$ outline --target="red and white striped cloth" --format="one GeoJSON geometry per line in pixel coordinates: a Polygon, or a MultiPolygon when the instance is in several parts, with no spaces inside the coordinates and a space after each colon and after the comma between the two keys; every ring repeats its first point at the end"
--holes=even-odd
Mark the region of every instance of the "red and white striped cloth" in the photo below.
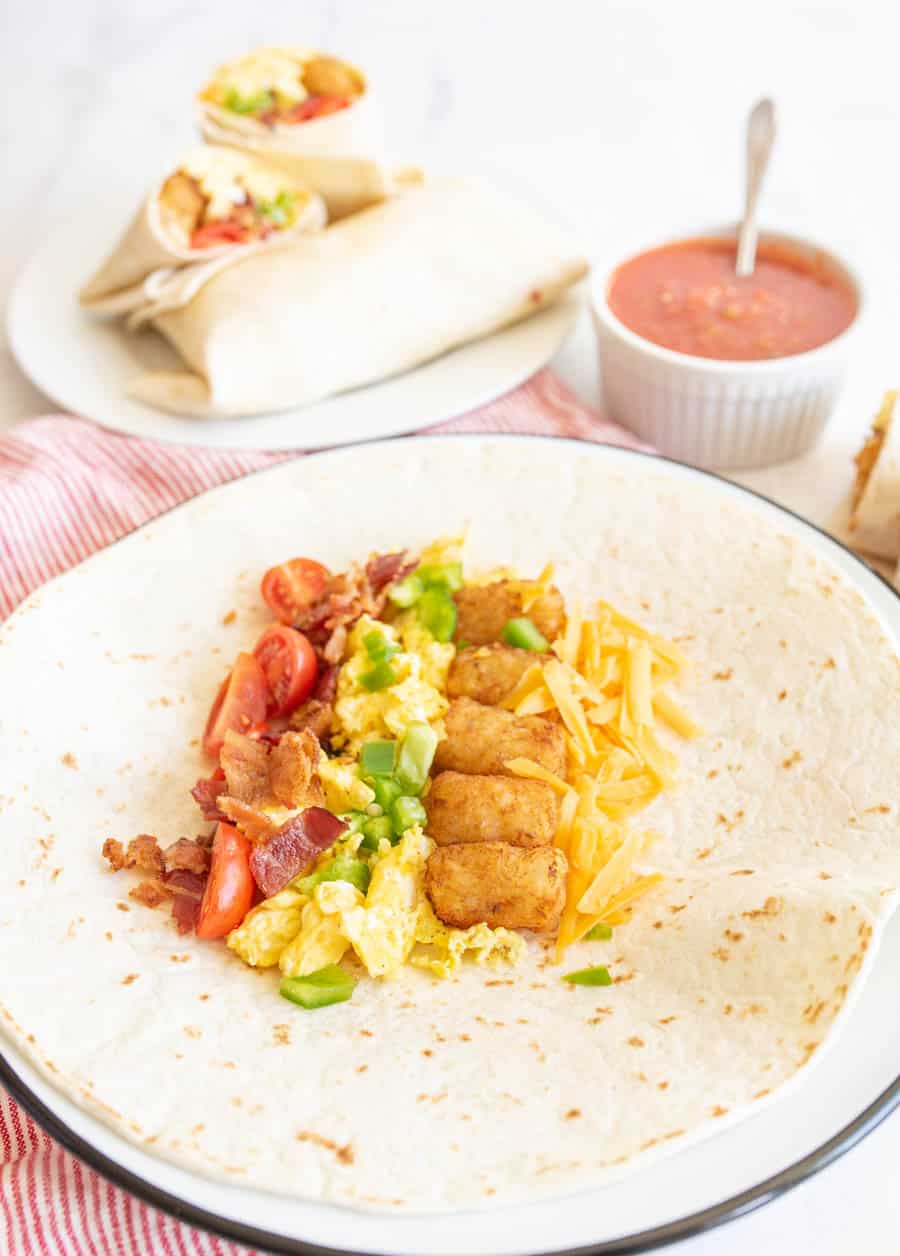
{"type": "MultiPolygon", "coordinates": [[[[0,438],[0,619],[6,617],[33,589],[177,503],[252,470],[300,455],[165,445],[112,434],[84,420],[55,415],[22,423],[0,438]]],[[[248,1250],[179,1222],[107,1182],[45,1134],[11,1098],[0,1089],[0,1255],[5,1256],[236,1256],[248,1250]]],[[[543,370],[522,386],[485,407],[432,429],[444,432],[505,432],[563,436],[638,447],[629,434],[593,413],[549,370],[543,370]]]]}

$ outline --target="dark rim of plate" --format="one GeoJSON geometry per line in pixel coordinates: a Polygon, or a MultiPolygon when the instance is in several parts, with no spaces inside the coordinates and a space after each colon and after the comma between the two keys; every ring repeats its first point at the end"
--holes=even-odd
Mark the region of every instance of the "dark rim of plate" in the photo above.
{"type": "MultiPolygon", "coordinates": [[[[649,1251],[697,1235],[748,1214],[790,1191],[834,1162],[872,1132],[900,1105],[900,1075],[850,1123],[813,1151],[780,1172],[719,1203],[657,1227],[607,1241],[538,1253],[533,1256],[612,1256],[649,1251]]],[[[222,1217],[151,1184],[111,1159],[74,1131],[25,1084],[0,1051],[0,1083],[43,1129],[72,1153],[116,1185],[181,1221],[266,1252],[319,1256],[352,1256],[352,1249],[336,1249],[296,1239],[222,1217]]],[[[843,543],[809,520],[761,493],[729,481],[723,475],[650,452],[597,443],[593,447],[599,450],[614,449],[616,455],[671,463],[689,472],[725,484],[729,489],[761,501],[793,519],[851,557],[868,575],[876,578],[898,599],[900,592],[843,543]]],[[[495,439],[572,445],[582,452],[593,444],[576,438],[487,432],[401,436],[312,451],[302,457],[324,457],[350,449],[410,441],[495,439]]],[[[201,493],[162,512],[111,544],[116,545],[164,515],[185,507],[201,493]]],[[[238,481],[284,467],[282,462],[255,470],[205,492],[214,493],[238,481]]]]}

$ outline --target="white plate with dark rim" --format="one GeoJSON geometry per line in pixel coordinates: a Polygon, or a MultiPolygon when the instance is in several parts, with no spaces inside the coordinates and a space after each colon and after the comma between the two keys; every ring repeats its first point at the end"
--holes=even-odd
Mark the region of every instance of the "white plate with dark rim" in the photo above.
{"type": "Polygon", "coordinates": [[[584,285],[576,287],[550,308],[494,335],[462,347],[401,375],[302,408],[241,418],[203,419],[168,414],[127,396],[128,382],[147,369],[178,369],[179,360],[173,349],[152,329],[130,336],[116,324],[94,320],[79,307],[75,294],[109,249],[111,213],[97,217],[81,216],[60,225],[28,261],[15,282],[7,311],[7,334],[14,357],[31,382],[62,409],[93,420],[109,428],[147,439],[207,446],[266,450],[317,449],[407,433],[460,416],[510,391],[549,362],[568,335],[584,302],[584,285]]]}
{"type": "MultiPolygon", "coordinates": [[[[4,1038],[0,1063],[0,1081],[49,1132],[104,1175],[152,1204],[229,1238],[274,1251],[384,1253],[411,1256],[521,1256],[643,1251],[712,1227],[749,1212],[795,1186],[851,1148],[900,1105],[900,1007],[895,994],[900,975],[900,920],[887,926],[865,986],[828,1051],[773,1103],[740,1123],[611,1184],[530,1204],[436,1216],[385,1216],[297,1200],[211,1181],[156,1158],[121,1138],[56,1091],[4,1038]]],[[[837,565],[858,589],[895,641],[900,642],[900,599],[895,591],[856,557],[818,529],[775,504],[715,476],[657,458],[653,469],[690,489],[701,482],[724,499],[749,499],[763,516],[837,565]]],[[[651,455],[593,445],[589,453],[602,466],[621,467],[651,455]]],[[[331,459],[354,454],[346,449],[317,455],[331,459]]],[[[233,493],[239,484],[212,491],[212,495],[233,493]]],[[[553,438],[494,437],[504,441],[553,438]]],[[[474,436],[442,439],[478,441],[474,436]]]]}

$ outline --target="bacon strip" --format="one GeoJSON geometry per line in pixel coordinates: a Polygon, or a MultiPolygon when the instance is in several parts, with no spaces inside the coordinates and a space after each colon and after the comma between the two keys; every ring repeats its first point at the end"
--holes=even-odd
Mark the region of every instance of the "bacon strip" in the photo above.
{"type": "Polygon", "coordinates": [[[255,842],[265,841],[277,831],[278,826],[267,813],[267,808],[283,807],[292,809],[319,806],[325,799],[318,771],[320,748],[318,739],[311,730],[284,732],[274,744],[255,740],[229,730],[226,734],[221,759],[228,791],[217,798],[217,808],[229,821],[233,822],[248,839],[255,842]]]}
{"type": "Polygon", "coordinates": [[[205,876],[209,868],[210,858],[210,850],[194,840],[187,838],[180,838],[164,850],[164,858],[166,873],[170,874],[176,871],[185,871],[193,873],[199,876],[205,876]]]}
{"type": "Polygon", "coordinates": [[[372,557],[364,567],[354,564],[345,572],[331,576],[320,597],[298,615],[294,625],[308,637],[321,660],[330,665],[339,664],[343,657],[348,631],[363,614],[378,618],[384,609],[389,584],[415,568],[417,562],[407,562],[406,551],[372,557]]]}
{"type": "Polygon", "coordinates": [[[218,809],[218,799],[222,794],[227,792],[224,773],[218,768],[211,778],[200,778],[191,790],[191,795],[197,803],[203,819],[209,822],[218,822],[227,818],[218,809]]]}
{"type": "Polygon", "coordinates": [[[250,868],[258,887],[266,898],[277,893],[314,863],[319,854],[330,847],[348,826],[323,807],[310,807],[281,827],[268,841],[255,846],[250,856],[250,868]]]}

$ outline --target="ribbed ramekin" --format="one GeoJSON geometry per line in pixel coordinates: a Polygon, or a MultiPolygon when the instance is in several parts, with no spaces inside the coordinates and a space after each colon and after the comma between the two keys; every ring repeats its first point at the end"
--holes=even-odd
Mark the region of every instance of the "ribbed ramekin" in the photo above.
{"type": "Polygon", "coordinates": [[[857,275],[836,255],[805,239],[779,232],[760,232],[760,243],[780,243],[821,264],[850,287],[856,296],[857,314],[848,328],[834,339],[809,352],[769,360],[731,362],[701,358],[660,347],[630,331],[611,311],[606,297],[614,269],[629,258],[679,238],[734,236],[734,226],[651,241],[617,258],[614,267],[594,271],[592,304],[606,414],[670,457],[699,467],[727,469],[761,467],[799,457],[819,441],[841,389],[848,352],[863,309],[863,290],[857,275]]]}

